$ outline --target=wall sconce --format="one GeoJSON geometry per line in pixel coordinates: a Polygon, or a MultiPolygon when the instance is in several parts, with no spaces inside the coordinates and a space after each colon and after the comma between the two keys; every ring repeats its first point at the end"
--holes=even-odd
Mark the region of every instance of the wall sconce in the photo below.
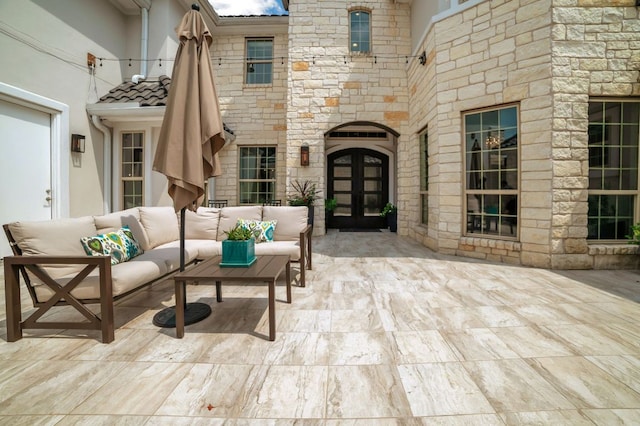
{"type": "Polygon", "coordinates": [[[418,58],[421,65],[425,65],[427,60],[426,51],[423,51],[419,56],[418,58]]]}
{"type": "Polygon", "coordinates": [[[303,166],[309,166],[310,162],[309,146],[305,143],[306,144],[301,145],[300,152],[300,165],[303,166]]]}
{"type": "Polygon", "coordinates": [[[72,134],[71,137],[71,151],[73,152],[80,153],[84,153],[85,151],[85,137],[84,135],[76,134],[72,134]]]}

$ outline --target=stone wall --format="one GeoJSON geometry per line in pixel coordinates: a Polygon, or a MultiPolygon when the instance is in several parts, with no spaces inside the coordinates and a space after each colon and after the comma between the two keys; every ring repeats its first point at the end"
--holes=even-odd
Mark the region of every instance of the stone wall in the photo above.
{"type": "MultiPolygon", "coordinates": [[[[550,49],[551,15],[551,0],[503,0],[482,3],[436,23],[432,27],[425,43],[428,61],[425,67],[411,67],[409,83],[412,88],[411,113],[420,115],[429,101],[435,99],[435,113],[428,119],[430,162],[430,204],[435,209],[426,236],[417,220],[413,223],[417,235],[435,238],[440,252],[520,264],[522,251],[528,251],[526,263],[538,266],[550,266],[549,248],[551,216],[551,165],[549,161],[552,116],[550,49]],[[509,244],[476,237],[463,239],[463,191],[462,112],[511,103],[518,104],[520,109],[520,214],[519,218],[520,242],[509,244]]],[[[422,125],[415,119],[415,132],[422,125]]]]}
{"type": "Polygon", "coordinates": [[[552,148],[553,168],[553,217],[551,246],[553,255],[552,267],[557,268],[580,268],[626,266],[630,263],[624,255],[636,257],[627,250],[611,248],[607,251],[590,249],[587,239],[588,154],[587,139],[588,117],[588,104],[590,97],[626,97],[640,94],[638,80],[640,61],[640,24],[636,7],[605,7],[610,6],[635,6],[635,1],[555,0],[553,11],[552,47],[553,57],[553,93],[554,111],[552,148]]]}
{"type": "MultiPolygon", "coordinates": [[[[386,126],[400,133],[397,146],[397,203],[399,207],[398,232],[407,234],[409,212],[415,210],[415,181],[411,173],[414,169],[409,140],[409,99],[406,72],[407,58],[410,54],[410,5],[382,0],[361,2],[296,0],[289,5],[289,55],[291,66],[288,83],[287,118],[287,188],[291,180],[314,180],[325,198],[325,176],[326,170],[325,133],[338,125],[356,121],[366,121],[386,126]],[[364,5],[371,10],[372,40],[372,53],[351,55],[349,51],[349,8],[364,5]],[[310,167],[300,167],[300,147],[304,142],[310,146],[310,167]]],[[[316,207],[316,220],[323,221],[324,210],[316,207]]],[[[322,227],[316,227],[315,232],[323,232],[322,227]]]]}
{"type": "MultiPolygon", "coordinates": [[[[636,251],[622,245],[589,245],[587,239],[588,155],[587,143],[588,105],[590,97],[626,97],[639,95],[638,78],[640,63],[640,23],[634,1],[562,0],[493,0],[484,2],[434,24],[422,45],[428,59],[424,67],[414,64],[409,69],[411,125],[412,134],[428,124],[430,161],[430,221],[428,230],[419,224],[419,211],[412,212],[409,235],[444,253],[540,267],[567,268],[604,268],[637,266],[636,251]],[[519,105],[520,190],[519,237],[517,241],[501,241],[478,237],[463,237],[463,191],[462,114],[467,111],[513,103],[519,105]]],[[[410,142],[417,147],[417,138],[410,142]]]]}
{"type": "Polygon", "coordinates": [[[223,175],[215,179],[215,198],[220,199],[227,199],[230,205],[238,205],[238,180],[239,146],[250,146],[263,145],[276,146],[277,157],[276,172],[276,199],[285,200],[285,184],[286,130],[287,76],[289,72],[286,26],[282,28],[282,33],[270,34],[274,39],[273,83],[269,85],[244,85],[244,73],[245,39],[244,35],[216,35],[211,49],[212,60],[223,120],[234,132],[236,136],[235,141],[224,148],[220,156],[221,164],[224,171],[223,175]]]}

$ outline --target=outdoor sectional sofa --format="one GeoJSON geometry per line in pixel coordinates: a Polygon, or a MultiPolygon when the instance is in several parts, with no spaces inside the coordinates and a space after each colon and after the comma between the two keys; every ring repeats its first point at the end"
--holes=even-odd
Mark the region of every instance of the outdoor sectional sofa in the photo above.
{"type": "MultiPolygon", "coordinates": [[[[7,321],[7,341],[12,342],[21,339],[23,329],[68,329],[101,330],[103,344],[114,341],[114,302],[179,270],[180,266],[180,233],[179,216],[172,207],[139,207],[104,215],[45,221],[15,222],[3,226],[15,255],[4,257],[5,290],[7,321]],[[89,256],[81,243],[82,237],[92,237],[122,230],[126,225],[143,252],[129,260],[113,265],[110,255],[89,256]],[[51,307],[60,305],[71,305],[83,315],[86,320],[75,322],[38,321],[51,307]],[[20,298],[20,274],[23,278],[34,305],[38,309],[22,322],[20,298]],[[100,304],[99,314],[95,313],[85,305],[100,304]]],[[[187,211],[185,223],[185,264],[189,265],[221,253],[225,232],[234,227],[239,219],[262,221],[277,221],[273,235],[273,241],[255,244],[256,255],[272,254],[289,255],[292,262],[300,262],[299,285],[305,286],[305,269],[311,269],[311,227],[308,223],[308,207],[276,206],[239,206],[219,208],[199,208],[197,212],[187,211]]]]}

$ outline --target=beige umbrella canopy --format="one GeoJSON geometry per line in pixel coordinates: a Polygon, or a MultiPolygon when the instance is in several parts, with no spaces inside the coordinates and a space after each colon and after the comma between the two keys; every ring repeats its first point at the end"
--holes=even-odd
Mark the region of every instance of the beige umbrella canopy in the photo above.
{"type": "MultiPolygon", "coordinates": [[[[176,30],[180,43],[176,55],[166,108],[153,165],[153,169],[168,177],[168,193],[173,199],[175,211],[181,211],[180,236],[180,271],[185,269],[185,212],[187,208],[195,211],[204,195],[205,179],[222,174],[217,154],[224,145],[224,130],[209,55],[209,47],[213,38],[199,12],[199,6],[194,4],[191,11],[186,13],[176,30]]],[[[206,318],[211,312],[211,308],[205,303],[185,303],[184,310],[185,324],[190,324],[206,318]]],[[[154,316],[153,323],[160,327],[175,327],[175,307],[170,307],[159,312],[154,316]]]]}
{"type": "Polygon", "coordinates": [[[153,169],[168,177],[168,193],[172,197],[176,212],[185,207],[195,211],[204,194],[204,183],[206,179],[222,174],[217,154],[224,145],[224,132],[209,54],[209,47],[212,41],[212,37],[200,13],[196,10],[190,10],[185,15],[176,30],[180,43],[176,55],[164,118],[153,165],[153,169]]]}

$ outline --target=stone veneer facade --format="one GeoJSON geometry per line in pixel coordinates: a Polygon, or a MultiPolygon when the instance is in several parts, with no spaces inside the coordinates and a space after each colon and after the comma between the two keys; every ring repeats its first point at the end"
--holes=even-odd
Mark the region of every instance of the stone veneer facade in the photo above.
{"type": "MultiPolygon", "coordinates": [[[[278,198],[285,199],[292,179],[313,179],[324,195],[326,175],[326,132],[350,122],[366,122],[392,129],[399,134],[395,142],[395,201],[399,208],[398,233],[409,236],[442,253],[545,268],[607,268],[640,266],[636,246],[587,244],[588,151],[587,146],[588,104],[590,97],[627,97],[639,95],[638,72],[640,61],[640,22],[634,0],[494,0],[481,2],[431,25],[416,52],[426,52],[426,63],[421,65],[411,50],[410,3],[385,0],[340,1],[294,0],[290,1],[288,37],[275,34],[275,56],[285,58],[283,67],[275,60],[273,88],[247,88],[240,77],[221,65],[218,70],[225,120],[238,130],[238,145],[263,143],[278,146],[278,198]],[[464,236],[463,112],[509,104],[519,105],[519,237],[516,241],[464,236]],[[370,10],[372,18],[372,55],[350,55],[348,49],[348,11],[356,6],[370,10]],[[429,226],[420,225],[419,184],[419,131],[429,129],[429,226]],[[300,145],[310,145],[310,167],[299,167],[300,145]]],[[[237,150],[234,145],[222,159],[232,173],[216,183],[218,198],[236,199],[237,150]]],[[[230,56],[244,50],[244,37],[217,37],[213,55],[230,56]]],[[[317,205],[315,220],[322,224],[324,211],[317,205]]],[[[324,233],[320,225],[315,232],[324,233]]]]}
{"type": "MultiPolygon", "coordinates": [[[[427,63],[424,67],[414,62],[409,69],[412,145],[416,156],[418,144],[416,132],[428,125],[430,162],[430,209],[428,229],[419,225],[411,226],[405,231],[426,245],[444,253],[539,267],[584,269],[639,266],[636,246],[587,244],[588,151],[587,146],[588,104],[590,97],[626,97],[639,95],[638,62],[640,58],[640,23],[634,1],[560,0],[493,0],[484,2],[436,23],[431,28],[421,47],[427,54],[427,63]],[[463,236],[463,207],[464,186],[462,120],[462,112],[511,103],[519,105],[520,194],[519,241],[509,241],[463,236]]],[[[419,221],[418,211],[411,211],[409,220],[413,225],[419,221]]],[[[402,193],[417,189],[403,188],[402,193]]]]}

